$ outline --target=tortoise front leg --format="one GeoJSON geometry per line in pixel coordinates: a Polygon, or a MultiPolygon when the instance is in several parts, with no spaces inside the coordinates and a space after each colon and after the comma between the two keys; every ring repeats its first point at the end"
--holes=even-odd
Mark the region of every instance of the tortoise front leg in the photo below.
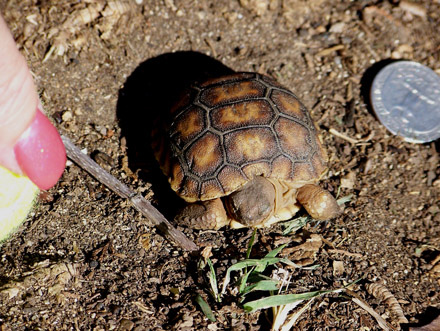
{"type": "Polygon", "coordinates": [[[298,189],[297,194],[297,200],[307,211],[314,219],[321,220],[327,220],[335,217],[340,214],[340,209],[334,197],[327,191],[323,189],[319,186],[314,184],[308,184],[298,189]]]}
{"type": "Polygon", "coordinates": [[[229,224],[225,209],[220,198],[211,200],[198,202],[189,204],[185,207],[176,215],[175,220],[180,224],[195,229],[200,229],[205,230],[212,229],[217,230],[224,226],[229,224]]]}

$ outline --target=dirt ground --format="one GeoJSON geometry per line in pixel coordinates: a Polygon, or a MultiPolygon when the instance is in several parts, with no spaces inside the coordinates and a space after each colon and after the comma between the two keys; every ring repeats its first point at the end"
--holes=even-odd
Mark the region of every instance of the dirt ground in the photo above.
{"type": "MultiPolygon", "coordinates": [[[[348,197],[342,216],[329,222],[309,223],[295,234],[283,235],[283,224],[259,231],[250,257],[258,259],[285,242],[287,247],[282,256],[302,265],[320,265],[314,270],[289,268],[279,263],[276,267],[287,270],[291,278],[287,294],[336,289],[355,281],[351,290],[396,329],[400,329],[395,306],[374,296],[370,284],[381,285],[395,296],[410,324],[426,324],[440,312],[440,176],[438,143],[411,144],[387,132],[368,106],[368,89],[375,70],[391,59],[413,59],[440,73],[440,0],[416,1],[261,0],[205,1],[196,0],[106,1],[70,1],[2,0],[0,9],[30,66],[47,114],[59,129],[115,176],[148,198],[170,221],[181,202],[172,192],[151,156],[148,131],[154,114],[168,110],[173,99],[185,85],[194,80],[228,71],[255,71],[272,76],[296,93],[309,109],[322,134],[330,157],[329,171],[322,185],[340,197],[348,197]]],[[[269,330],[274,319],[270,309],[245,313],[235,284],[229,285],[221,303],[210,295],[206,269],[199,269],[200,256],[187,253],[166,239],[132,207],[70,161],[58,185],[40,196],[37,207],[17,233],[0,247],[0,330],[224,330],[269,330]],[[216,321],[209,321],[195,300],[198,293],[213,310],[216,321]]],[[[346,292],[316,298],[301,315],[294,328],[300,330],[381,330],[379,323],[346,292]]],[[[211,257],[220,286],[229,266],[245,258],[252,230],[199,231],[178,227],[211,257]]],[[[268,292],[256,292],[248,300],[268,296],[268,292]]]]}

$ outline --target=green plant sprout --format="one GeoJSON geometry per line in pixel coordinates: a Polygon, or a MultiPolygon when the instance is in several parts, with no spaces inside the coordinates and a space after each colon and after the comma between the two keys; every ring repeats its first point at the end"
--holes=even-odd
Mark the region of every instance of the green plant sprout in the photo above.
{"type": "MultiPolygon", "coordinates": [[[[210,292],[216,302],[221,302],[231,281],[232,273],[239,272],[239,276],[236,283],[240,297],[239,302],[242,303],[245,311],[250,313],[262,309],[272,308],[274,317],[272,330],[289,330],[295,323],[298,318],[311,304],[314,299],[323,295],[330,293],[338,293],[344,290],[346,287],[333,290],[321,290],[295,294],[281,294],[287,292],[290,283],[290,279],[280,279],[275,277],[276,271],[271,277],[264,274],[270,266],[274,266],[279,270],[284,270],[287,274],[289,272],[276,266],[278,264],[284,264],[295,268],[299,268],[307,270],[313,270],[319,267],[319,265],[304,267],[296,264],[288,259],[276,256],[285,248],[287,244],[281,245],[268,253],[261,259],[250,259],[252,249],[255,242],[256,234],[256,228],[252,234],[246,252],[246,258],[234,264],[227,269],[220,293],[214,265],[208,257],[199,263],[199,269],[204,269],[207,264],[209,268],[207,275],[210,286],[210,292]],[[245,302],[246,296],[250,293],[257,291],[268,291],[269,295],[260,299],[245,302]],[[305,301],[307,301],[304,306],[295,313],[288,316],[289,312],[305,301]],[[289,318],[288,322],[285,321],[289,318]]],[[[308,223],[315,220],[308,216],[302,216],[285,223],[284,235],[297,231],[303,227],[308,223]]],[[[209,306],[199,295],[196,300],[206,317],[212,321],[216,320],[209,306]]],[[[336,201],[341,205],[352,200],[352,195],[340,198],[336,201]]]]}

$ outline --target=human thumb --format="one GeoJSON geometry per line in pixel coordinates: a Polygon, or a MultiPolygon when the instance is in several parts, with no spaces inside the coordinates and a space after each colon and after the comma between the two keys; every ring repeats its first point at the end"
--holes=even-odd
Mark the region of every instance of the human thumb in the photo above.
{"type": "Polygon", "coordinates": [[[0,15],[0,165],[18,174],[24,174],[41,189],[48,189],[56,183],[64,170],[66,158],[64,146],[58,133],[48,119],[43,115],[34,84],[25,60],[19,52],[13,39],[2,17],[0,15]]]}

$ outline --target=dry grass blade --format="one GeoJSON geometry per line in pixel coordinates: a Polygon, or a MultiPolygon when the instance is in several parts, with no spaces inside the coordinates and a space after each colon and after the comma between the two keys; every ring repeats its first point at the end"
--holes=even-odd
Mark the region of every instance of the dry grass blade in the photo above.
{"type": "Polygon", "coordinates": [[[209,280],[211,288],[211,292],[213,296],[217,302],[221,302],[221,297],[218,292],[218,287],[216,275],[214,267],[211,260],[208,258],[207,257],[206,261],[208,265],[209,269],[208,273],[207,273],[209,280]]]}
{"type": "Polygon", "coordinates": [[[205,316],[211,321],[215,323],[216,319],[210,307],[206,301],[199,295],[198,294],[195,300],[196,302],[200,307],[205,316]]]}
{"type": "Polygon", "coordinates": [[[284,324],[281,329],[281,331],[287,331],[291,330],[296,323],[300,316],[310,307],[312,302],[313,302],[314,298],[312,298],[300,309],[296,312],[290,315],[290,317],[289,321],[284,324]]]}
{"type": "Polygon", "coordinates": [[[357,298],[352,298],[352,301],[359,305],[362,308],[372,315],[376,320],[381,328],[386,331],[393,330],[392,328],[388,327],[388,326],[385,320],[368,305],[367,306],[366,302],[361,300],[357,298]]]}
{"type": "Polygon", "coordinates": [[[351,143],[352,144],[356,144],[360,142],[359,140],[355,139],[352,138],[330,127],[329,132],[330,133],[335,136],[347,141],[351,143]]]}
{"type": "Polygon", "coordinates": [[[137,307],[138,307],[138,309],[145,313],[150,314],[154,314],[154,311],[145,306],[142,302],[137,301],[132,303],[137,307]]]}
{"type": "Polygon", "coordinates": [[[424,18],[426,18],[427,14],[427,11],[425,7],[415,2],[403,0],[399,2],[399,7],[405,11],[405,12],[424,18]]]}
{"type": "MultiPolygon", "coordinates": [[[[281,328],[282,331],[286,331],[291,330],[300,316],[308,309],[315,298],[331,293],[339,293],[343,291],[350,291],[345,288],[341,288],[333,290],[324,290],[299,294],[282,295],[274,296],[273,295],[272,300],[262,299],[247,303],[248,307],[244,306],[245,310],[255,309],[259,309],[272,301],[274,297],[280,298],[279,302],[283,301],[286,303],[273,306],[274,320],[272,327],[272,331],[277,331],[281,328]],[[300,304],[303,300],[308,300],[306,304],[299,310],[287,317],[287,313],[300,304]],[[286,323],[288,317],[289,319],[286,323]]],[[[359,281],[359,280],[347,285],[347,287],[350,286],[359,281]]]]}
{"type": "Polygon", "coordinates": [[[283,235],[287,235],[291,233],[295,233],[309,222],[312,220],[309,216],[301,216],[303,217],[298,217],[290,221],[282,223],[285,228],[283,231],[283,235]]]}
{"type": "Polygon", "coordinates": [[[345,134],[340,132],[333,128],[330,128],[328,132],[335,136],[347,141],[354,145],[360,146],[363,145],[368,145],[370,140],[371,140],[374,135],[374,132],[372,132],[365,138],[359,139],[355,139],[350,137],[345,134]]]}
{"type": "Polygon", "coordinates": [[[173,227],[163,215],[142,196],[134,192],[124,184],[103,169],[89,157],[81,152],[81,150],[70,141],[70,139],[65,136],[61,136],[65,146],[68,157],[83,169],[85,170],[99,181],[121,197],[130,200],[134,207],[152,222],[163,234],[166,238],[176,243],[185,250],[190,251],[197,251],[198,249],[197,245],[186,237],[182,232],[173,227]]]}
{"type": "Polygon", "coordinates": [[[324,49],[320,51],[316,54],[317,57],[326,56],[327,56],[333,53],[334,52],[342,50],[346,47],[345,46],[341,44],[337,45],[336,45],[329,48],[324,49]]]}
{"type": "Polygon", "coordinates": [[[277,305],[277,311],[274,317],[274,319],[271,330],[274,331],[278,331],[284,325],[286,320],[288,317],[288,313],[302,303],[302,300],[282,306],[278,307],[277,305]]]}
{"type": "Polygon", "coordinates": [[[260,309],[270,308],[272,307],[292,304],[298,302],[302,302],[303,300],[307,300],[329,293],[339,293],[345,289],[337,289],[335,290],[326,290],[316,291],[294,294],[289,294],[275,295],[252,301],[246,302],[243,306],[244,310],[248,312],[253,312],[260,309]]]}

